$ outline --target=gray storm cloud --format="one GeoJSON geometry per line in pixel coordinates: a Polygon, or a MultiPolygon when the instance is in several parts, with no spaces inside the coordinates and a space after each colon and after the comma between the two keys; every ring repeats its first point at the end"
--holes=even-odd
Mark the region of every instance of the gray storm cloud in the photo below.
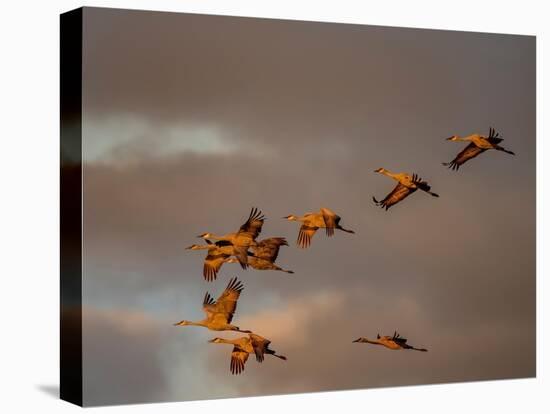
{"type": "MultiPolygon", "coordinates": [[[[345,25],[85,9],[84,76],[84,301],[88,307],[114,311],[103,315],[84,338],[92,349],[100,337],[113,337],[87,358],[100,367],[85,374],[92,385],[108,371],[109,351],[135,343],[135,353],[119,363],[133,365],[132,370],[117,370],[116,382],[137,374],[144,354],[143,368],[156,380],[129,386],[121,398],[160,401],[535,376],[535,39],[523,36],[428,31],[345,25]],[[224,265],[215,284],[202,280],[202,254],[183,250],[202,232],[236,231],[254,205],[268,216],[260,237],[284,236],[291,245],[280,250],[279,264],[297,272],[293,275],[239,269],[238,265],[224,265]],[[245,375],[236,378],[229,373],[230,348],[206,343],[211,337],[224,335],[194,328],[170,329],[176,320],[202,318],[201,301],[206,289],[216,297],[235,274],[246,283],[234,321],[273,340],[273,346],[290,360],[248,361],[245,375]],[[443,141],[449,135],[486,131],[490,125],[504,134],[505,143],[517,156],[488,152],[466,164],[457,174],[443,167],[464,145],[443,141]],[[323,205],[335,210],[355,235],[340,233],[329,239],[320,231],[307,251],[294,246],[299,227],[281,217],[316,210],[323,205]],[[371,196],[384,197],[395,183],[373,172],[378,167],[418,173],[430,182],[439,200],[418,192],[386,213],[373,205],[371,196]],[[357,337],[391,333],[396,328],[414,344],[430,348],[428,353],[395,352],[350,342],[357,337]],[[124,331],[118,312],[141,315],[156,322],[124,331]],[[187,377],[197,375],[193,385],[187,377]]],[[[93,403],[117,401],[116,391],[87,395],[93,403]]]]}

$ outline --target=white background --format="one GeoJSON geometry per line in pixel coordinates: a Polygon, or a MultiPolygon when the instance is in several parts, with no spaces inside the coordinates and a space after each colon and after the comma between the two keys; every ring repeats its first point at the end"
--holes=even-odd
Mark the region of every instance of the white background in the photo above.
{"type": "Polygon", "coordinates": [[[548,84],[543,78],[549,66],[548,14],[544,1],[390,1],[293,2],[289,1],[144,1],[59,1],[5,1],[0,13],[0,105],[0,169],[1,199],[0,216],[1,336],[0,411],[5,412],[74,412],[80,408],[58,400],[59,328],[58,318],[59,286],[59,167],[59,14],[82,5],[324,21],[537,35],[537,211],[538,307],[537,379],[413,387],[196,402],[94,408],[87,411],[145,412],[209,412],[213,410],[263,410],[277,413],[283,410],[348,411],[402,410],[411,413],[482,411],[523,413],[527,410],[549,407],[550,369],[544,348],[548,346],[548,283],[543,280],[548,274],[548,221],[544,213],[548,208],[548,180],[544,180],[544,160],[549,154],[543,113],[548,117],[548,84]]]}

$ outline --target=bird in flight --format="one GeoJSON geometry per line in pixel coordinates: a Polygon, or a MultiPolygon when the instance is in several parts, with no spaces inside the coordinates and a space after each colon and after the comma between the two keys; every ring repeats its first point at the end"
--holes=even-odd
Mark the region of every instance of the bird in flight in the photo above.
{"type": "Polygon", "coordinates": [[[174,324],[176,326],[198,326],[205,327],[211,330],[220,331],[230,330],[245,333],[252,333],[248,330],[242,330],[238,327],[231,324],[237,306],[237,302],[241,293],[244,288],[243,284],[235,277],[230,280],[226,288],[216,302],[208,292],[205,295],[203,302],[203,309],[206,314],[206,318],[200,321],[195,322],[184,320],[174,324]]]}
{"type": "Polygon", "coordinates": [[[233,375],[237,375],[243,372],[250,353],[251,354],[255,354],[257,362],[262,363],[265,355],[272,355],[282,360],[288,360],[285,356],[277,354],[276,351],[269,348],[271,342],[265,338],[253,333],[249,333],[249,335],[244,337],[233,339],[215,338],[209,341],[212,343],[233,345],[233,349],[231,355],[230,370],[233,375]]]}
{"type": "Polygon", "coordinates": [[[239,263],[244,270],[249,265],[241,260],[240,249],[235,247],[229,242],[224,240],[220,240],[213,243],[210,240],[206,239],[206,245],[200,245],[194,244],[186,248],[188,250],[209,250],[204,260],[203,271],[204,280],[211,281],[215,280],[220,269],[224,262],[228,262],[232,255],[236,257],[233,262],[239,263]]]}
{"type": "Polygon", "coordinates": [[[238,231],[233,233],[229,233],[224,235],[218,235],[208,232],[202,234],[197,237],[205,239],[209,239],[228,242],[236,249],[238,258],[241,263],[247,263],[248,257],[247,251],[250,246],[256,245],[256,237],[260,234],[265,218],[260,210],[256,208],[252,208],[248,218],[246,222],[242,224],[238,231]]]}
{"type": "Polygon", "coordinates": [[[403,200],[418,189],[419,189],[435,197],[439,197],[439,195],[431,191],[430,185],[415,174],[411,175],[406,173],[393,173],[383,168],[379,168],[373,172],[385,175],[397,181],[398,183],[394,189],[383,199],[379,201],[374,197],[373,198],[375,204],[387,210],[392,206],[403,200]]]}
{"type": "Polygon", "coordinates": [[[473,134],[462,138],[456,135],[447,138],[448,141],[461,142],[470,142],[451,162],[443,163],[442,164],[453,170],[458,170],[462,164],[488,150],[492,149],[514,155],[515,153],[506,149],[499,145],[503,140],[492,126],[489,130],[489,135],[485,136],[478,134],[473,134]]]}
{"type": "Polygon", "coordinates": [[[289,215],[282,218],[292,221],[297,221],[302,223],[299,232],[297,242],[298,246],[302,248],[306,248],[310,246],[311,240],[319,228],[326,228],[326,236],[330,237],[334,235],[334,230],[337,229],[345,232],[354,234],[354,230],[345,229],[340,225],[341,217],[337,215],[329,209],[322,207],[319,212],[313,213],[307,213],[302,216],[289,215]]]}
{"type": "Polygon", "coordinates": [[[368,343],[377,345],[381,345],[389,349],[394,350],[409,349],[418,351],[423,352],[427,352],[427,349],[423,348],[417,348],[407,344],[407,339],[401,337],[395,330],[393,336],[381,336],[377,334],[377,340],[370,340],[366,338],[360,337],[352,342],[364,343],[368,343]]]}
{"type": "MultiPolygon", "coordinates": [[[[248,265],[257,270],[271,270],[280,271],[292,274],[294,271],[284,269],[275,264],[279,252],[280,246],[288,246],[288,243],[285,238],[279,237],[264,239],[258,242],[256,246],[251,246],[250,251],[248,254],[248,265]]],[[[232,257],[225,260],[230,263],[239,263],[238,259],[232,257]]]]}

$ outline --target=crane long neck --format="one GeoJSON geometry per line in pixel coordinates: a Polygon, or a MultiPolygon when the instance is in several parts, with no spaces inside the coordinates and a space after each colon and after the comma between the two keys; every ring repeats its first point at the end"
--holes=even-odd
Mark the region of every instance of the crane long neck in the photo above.
{"type": "Polygon", "coordinates": [[[236,339],[231,340],[231,339],[218,338],[218,342],[220,343],[231,344],[235,345],[237,341],[236,339]]]}
{"type": "Polygon", "coordinates": [[[397,180],[398,178],[396,173],[391,173],[393,172],[384,169],[384,170],[381,171],[382,174],[387,176],[393,179],[395,179],[397,180]]]}
{"type": "Polygon", "coordinates": [[[216,248],[216,246],[212,244],[213,245],[210,245],[206,244],[208,245],[203,245],[197,246],[196,245],[195,250],[208,250],[216,248]]]}
{"type": "Polygon", "coordinates": [[[217,240],[226,240],[227,238],[226,236],[222,236],[213,234],[210,233],[208,238],[210,239],[217,240]]]}
{"type": "Polygon", "coordinates": [[[381,344],[379,340],[371,340],[367,338],[363,337],[360,337],[360,338],[354,341],[355,342],[367,343],[379,345],[381,344]]]}
{"type": "Polygon", "coordinates": [[[188,321],[187,324],[192,326],[196,326],[207,327],[207,325],[206,321],[202,320],[204,321],[198,321],[196,322],[192,321],[188,321]]]}
{"type": "Polygon", "coordinates": [[[227,330],[230,330],[242,333],[252,333],[252,331],[248,330],[243,330],[238,327],[237,327],[233,325],[229,325],[228,327],[229,329],[227,330]]]}

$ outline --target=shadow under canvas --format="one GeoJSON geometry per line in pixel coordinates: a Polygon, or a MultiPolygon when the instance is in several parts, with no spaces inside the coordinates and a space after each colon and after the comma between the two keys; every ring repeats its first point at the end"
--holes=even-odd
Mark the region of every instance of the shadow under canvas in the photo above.
{"type": "Polygon", "coordinates": [[[42,385],[37,385],[36,388],[42,392],[47,395],[55,398],[58,399],[60,395],[60,388],[58,384],[40,384],[42,385]]]}

